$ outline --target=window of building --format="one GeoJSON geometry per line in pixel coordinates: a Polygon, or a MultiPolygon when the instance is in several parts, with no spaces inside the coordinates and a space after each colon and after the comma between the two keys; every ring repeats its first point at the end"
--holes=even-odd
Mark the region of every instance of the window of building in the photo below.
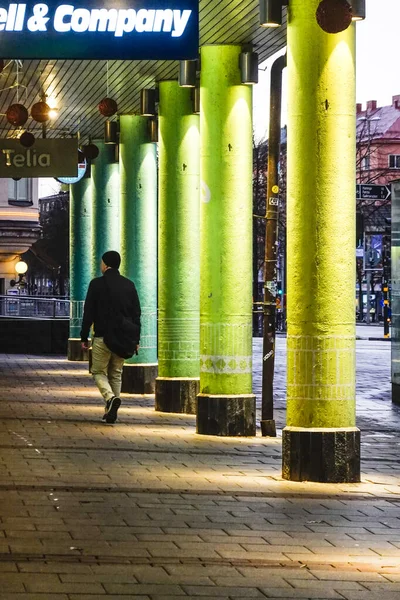
{"type": "Polygon", "coordinates": [[[389,155],[389,168],[392,169],[400,169],[400,155],[389,155]]]}
{"type": "Polygon", "coordinates": [[[361,159],[361,170],[370,170],[370,157],[368,156],[366,156],[361,159]]]}
{"type": "Polygon", "coordinates": [[[8,201],[9,205],[18,206],[32,206],[33,202],[32,195],[32,179],[23,179],[18,180],[8,179],[8,201]]]}

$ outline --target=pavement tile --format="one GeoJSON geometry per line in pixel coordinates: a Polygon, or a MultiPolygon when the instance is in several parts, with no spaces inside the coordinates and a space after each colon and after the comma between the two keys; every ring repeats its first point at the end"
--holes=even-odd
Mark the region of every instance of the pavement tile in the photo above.
{"type": "MultiPolygon", "coordinates": [[[[5,593],[7,600],[93,600],[97,598],[159,600],[177,598],[242,598],[247,597],[373,599],[378,592],[382,598],[400,597],[400,476],[396,438],[400,425],[400,409],[390,404],[390,348],[383,343],[359,341],[358,346],[358,420],[363,432],[363,483],[331,485],[282,481],[280,472],[281,432],[285,417],[284,360],[280,360],[275,383],[278,438],[229,439],[196,436],[194,416],[155,414],[153,397],[125,397],[119,425],[105,428],[99,421],[102,406],[85,365],[51,357],[0,357],[0,539],[0,572],[11,589],[5,593]],[[15,388],[16,372],[23,385],[15,388]]],[[[261,342],[255,339],[255,364],[261,364],[261,342]]],[[[261,377],[257,367],[254,376],[255,391],[259,395],[261,377]]],[[[277,338],[277,354],[284,352],[284,338],[277,338]]]]}
{"type": "Polygon", "coordinates": [[[206,596],[211,597],[218,597],[225,596],[229,597],[252,598],[265,598],[264,594],[254,587],[240,587],[240,590],[236,587],[227,587],[219,588],[215,586],[195,586],[187,585],[182,587],[188,595],[202,597],[206,596]]]}
{"type": "MultiPolygon", "coordinates": [[[[269,587],[267,588],[260,588],[263,593],[269,598],[289,598],[293,600],[298,599],[305,599],[309,600],[311,599],[324,600],[326,599],[343,600],[343,596],[340,592],[330,589],[317,590],[294,588],[287,589],[285,588],[279,588],[269,587]]],[[[359,593],[355,592],[350,591],[350,593],[359,593]]]]}
{"type": "Polygon", "coordinates": [[[342,569],[320,570],[315,570],[314,568],[310,568],[309,572],[319,580],[336,582],[345,580],[350,581],[367,582],[371,581],[378,582],[385,582],[384,576],[376,572],[366,572],[355,569],[351,571],[342,569]]]}

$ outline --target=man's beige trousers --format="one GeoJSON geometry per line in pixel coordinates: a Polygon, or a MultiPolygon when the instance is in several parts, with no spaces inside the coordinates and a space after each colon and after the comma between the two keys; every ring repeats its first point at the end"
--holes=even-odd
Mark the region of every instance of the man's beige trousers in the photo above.
{"type": "Polygon", "coordinates": [[[106,402],[114,396],[120,398],[121,388],[122,372],[124,359],[118,356],[114,353],[110,351],[104,342],[102,337],[94,337],[92,347],[92,365],[91,372],[97,386],[105,401],[106,402]]]}

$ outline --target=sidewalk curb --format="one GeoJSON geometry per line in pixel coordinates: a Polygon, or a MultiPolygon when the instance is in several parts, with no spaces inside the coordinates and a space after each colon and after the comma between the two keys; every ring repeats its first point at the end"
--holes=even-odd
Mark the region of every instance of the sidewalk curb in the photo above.
{"type": "Polygon", "coordinates": [[[373,341],[381,341],[390,342],[391,340],[391,338],[378,337],[366,337],[356,336],[356,340],[373,341]]]}

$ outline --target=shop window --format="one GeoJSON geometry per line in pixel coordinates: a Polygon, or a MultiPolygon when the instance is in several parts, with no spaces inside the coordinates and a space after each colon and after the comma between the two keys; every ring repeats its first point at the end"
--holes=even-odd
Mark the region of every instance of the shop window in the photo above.
{"type": "Polygon", "coordinates": [[[33,205],[32,192],[32,180],[23,178],[18,180],[10,179],[8,181],[8,201],[9,205],[25,207],[33,205]]]}
{"type": "Polygon", "coordinates": [[[389,155],[389,168],[392,169],[400,169],[400,155],[389,155]]]}
{"type": "Polygon", "coordinates": [[[364,170],[370,170],[370,157],[368,156],[366,156],[362,158],[361,163],[361,169],[364,170]]]}

